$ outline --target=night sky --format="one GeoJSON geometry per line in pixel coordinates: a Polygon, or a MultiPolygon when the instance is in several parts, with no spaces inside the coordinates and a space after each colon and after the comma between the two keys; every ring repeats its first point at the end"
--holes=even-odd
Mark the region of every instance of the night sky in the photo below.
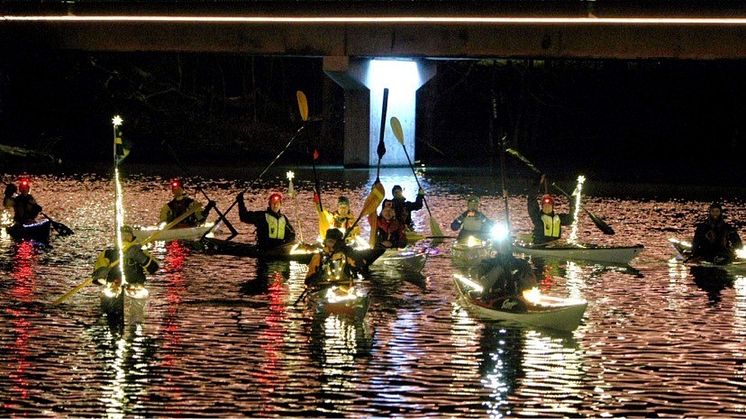
{"type": "MultiPolygon", "coordinates": [[[[739,61],[667,61],[477,60],[471,61],[437,61],[437,75],[418,92],[417,135],[417,159],[429,165],[466,166],[494,164],[496,139],[506,134],[509,142],[541,166],[561,177],[581,171],[598,180],[742,185],[746,105],[746,63],[739,61]],[[493,99],[498,106],[495,120],[490,110],[493,99]]],[[[322,73],[321,59],[266,57],[221,54],[135,53],[90,53],[52,50],[7,51],[0,67],[0,143],[49,152],[69,166],[111,161],[111,116],[118,113],[125,117],[124,135],[134,146],[133,163],[170,163],[163,142],[174,144],[186,163],[227,164],[265,163],[281,149],[300,124],[294,91],[302,90],[308,95],[311,113],[325,118],[284,156],[284,163],[309,163],[308,147],[319,147],[323,164],[342,164],[344,91],[322,73]]],[[[6,167],[31,166],[30,160],[1,155],[6,167]]]]}

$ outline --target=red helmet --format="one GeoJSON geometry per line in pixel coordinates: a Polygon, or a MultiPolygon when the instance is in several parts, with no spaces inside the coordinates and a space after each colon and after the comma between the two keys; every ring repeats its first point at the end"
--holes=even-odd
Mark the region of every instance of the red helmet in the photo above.
{"type": "Polygon", "coordinates": [[[176,178],[175,178],[170,181],[170,186],[172,190],[172,191],[178,189],[183,189],[183,185],[180,179],[176,178]]]}
{"type": "Polygon", "coordinates": [[[273,203],[278,203],[276,202],[282,203],[282,198],[283,200],[282,194],[275,192],[276,193],[272,193],[269,197],[268,203],[270,207],[273,203]]]}
{"type": "Polygon", "coordinates": [[[26,177],[23,177],[19,179],[19,183],[18,190],[21,192],[29,192],[31,184],[31,183],[30,179],[26,177]]]}
{"type": "Polygon", "coordinates": [[[554,199],[551,195],[545,194],[542,198],[542,205],[545,204],[555,205],[554,204],[554,199]]]}

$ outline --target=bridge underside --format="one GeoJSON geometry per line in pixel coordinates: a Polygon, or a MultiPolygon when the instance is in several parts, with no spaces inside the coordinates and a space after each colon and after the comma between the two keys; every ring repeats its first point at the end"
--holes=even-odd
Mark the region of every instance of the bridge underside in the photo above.
{"type": "MultiPolygon", "coordinates": [[[[324,57],[325,71],[349,92],[346,121],[352,127],[367,127],[367,136],[351,128],[345,135],[345,146],[355,153],[346,153],[345,163],[357,165],[371,164],[371,150],[375,150],[378,127],[370,113],[380,107],[378,97],[367,93],[363,83],[345,87],[347,63],[377,58],[439,59],[526,58],[601,59],[746,59],[746,6],[736,2],[706,2],[706,8],[693,3],[677,2],[673,11],[671,2],[657,3],[646,2],[605,5],[601,2],[509,2],[483,3],[461,2],[305,2],[159,3],[89,3],[0,5],[0,48],[58,49],[125,52],[208,52],[291,56],[324,57]]],[[[411,109],[400,108],[410,155],[414,155],[414,121],[414,101],[410,99],[411,109]]],[[[406,164],[399,155],[390,165],[406,164]]]]}

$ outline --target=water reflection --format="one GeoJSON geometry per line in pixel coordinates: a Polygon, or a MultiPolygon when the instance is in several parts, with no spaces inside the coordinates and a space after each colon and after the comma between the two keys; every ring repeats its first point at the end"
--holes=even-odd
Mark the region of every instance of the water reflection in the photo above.
{"type": "Polygon", "coordinates": [[[696,285],[701,289],[707,293],[709,305],[714,306],[718,305],[721,301],[721,294],[724,289],[732,286],[734,279],[731,274],[724,270],[716,268],[693,266],[690,271],[696,285]]]}

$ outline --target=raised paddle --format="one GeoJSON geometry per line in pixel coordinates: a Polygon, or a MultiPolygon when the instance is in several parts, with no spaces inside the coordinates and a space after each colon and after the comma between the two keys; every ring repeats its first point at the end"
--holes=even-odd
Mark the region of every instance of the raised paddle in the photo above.
{"type": "MultiPolygon", "coordinates": [[[[611,235],[615,234],[613,228],[606,223],[606,222],[599,218],[584,207],[582,207],[583,211],[588,214],[593,222],[604,234],[611,235]]],[[[521,161],[530,169],[539,175],[545,175],[537,168],[524,156],[516,150],[511,148],[507,148],[506,151],[521,161]]],[[[551,182],[553,187],[569,199],[572,199],[569,194],[556,184],[557,183],[551,182]]]]}
{"type": "MultiPolygon", "coordinates": [[[[419,189],[422,189],[415,170],[405,145],[403,132],[401,124],[397,117],[392,117],[390,120],[390,124],[393,132],[396,138],[402,147],[419,189]]],[[[429,216],[429,222],[431,234],[433,236],[443,236],[443,233],[438,222],[433,217],[427,201],[423,195],[423,201],[429,216]]],[[[435,238],[434,242],[438,240],[435,238]]]]}
{"type": "MultiPolygon", "coordinates": [[[[359,222],[362,217],[375,213],[378,207],[383,200],[385,194],[385,190],[383,186],[380,182],[376,182],[367,198],[359,215],[351,227],[345,231],[344,238],[345,239],[359,222]]],[[[371,235],[375,235],[375,231],[371,231],[371,235]]]]}
{"type": "MultiPolygon", "coordinates": [[[[260,180],[263,176],[288,149],[295,139],[299,137],[310,121],[308,117],[308,105],[306,95],[301,91],[296,91],[296,98],[298,103],[299,111],[301,118],[304,122],[301,126],[291,138],[283,149],[279,153],[269,164],[242,192],[243,193],[247,192],[256,182],[260,180]]],[[[225,217],[239,201],[235,200],[224,213],[225,217]]],[[[206,236],[214,229],[217,223],[204,234],[203,233],[202,239],[206,236]]],[[[230,240],[236,236],[237,234],[230,233],[232,234],[225,240],[230,240]]]]}
{"type": "Polygon", "coordinates": [[[382,157],[385,155],[386,151],[384,140],[388,98],[389,92],[389,88],[384,88],[383,95],[381,118],[379,137],[379,142],[377,148],[377,154],[378,158],[376,183],[380,183],[380,168],[382,157]]]}
{"type": "MultiPolygon", "coordinates": [[[[213,203],[212,209],[213,207],[218,215],[218,219],[215,223],[223,222],[229,230],[232,237],[238,234],[237,230],[235,228],[228,220],[225,215],[210,198],[207,194],[199,185],[195,185],[198,192],[200,192],[203,196],[208,202],[208,206],[209,208],[209,203],[213,203]]],[[[169,152],[174,160],[176,164],[180,169],[186,176],[191,177],[189,172],[186,168],[181,162],[172,146],[164,140],[163,144],[165,144],[169,152]]],[[[205,212],[205,218],[207,215],[205,212]]]]}
{"type": "Polygon", "coordinates": [[[50,221],[51,225],[57,233],[61,236],[68,236],[74,234],[74,231],[65,225],[61,223],[55,221],[42,211],[41,215],[48,219],[50,221]]]}
{"type": "MultiPolygon", "coordinates": [[[[193,214],[196,208],[194,208],[189,210],[169,223],[162,229],[156,231],[141,242],[134,241],[126,245],[123,250],[123,254],[130,247],[135,244],[143,245],[156,240],[160,234],[178,224],[193,214]]],[[[94,279],[91,276],[57,299],[51,304],[55,305],[60,304],[78,292],[78,291],[92,283],[94,279]]],[[[108,268],[113,268],[119,264],[119,259],[110,264],[108,268]]]]}

